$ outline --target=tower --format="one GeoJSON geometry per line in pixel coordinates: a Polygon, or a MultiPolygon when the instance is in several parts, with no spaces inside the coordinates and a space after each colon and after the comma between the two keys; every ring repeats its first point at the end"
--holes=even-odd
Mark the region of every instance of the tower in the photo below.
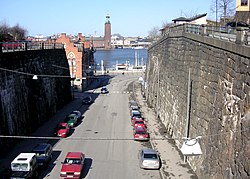
{"type": "Polygon", "coordinates": [[[104,37],[104,48],[107,49],[111,49],[111,28],[110,17],[107,13],[106,18],[104,33],[105,34],[104,37]]]}

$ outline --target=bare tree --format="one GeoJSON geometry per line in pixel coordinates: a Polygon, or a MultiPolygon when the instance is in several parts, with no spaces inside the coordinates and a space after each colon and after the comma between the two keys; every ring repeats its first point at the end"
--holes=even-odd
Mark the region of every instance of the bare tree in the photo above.
{"type": "Polygon", "coordinates": [[[14,25],[16,26],[10,27],[4,22],[1,24],[0,25],[0,41],[5,41],[16,40],[20,40],[24,39],[27,33],[27,30],[19,26],[19,24],[14,25]]]}
{"type": "Polygon", "coordinates": [[[218,22],[218,18],[220,17],[220,19],[224,20],[224,24],[226,19],[233,16],[235,11],[235,9],[234,4],[235,0],[213,0],[211,5],[210,8],[211,12],[216,15],[216,22],[218,22]]]}
{"type": "Polygon", "coordinates": [[[10,27],[10,31],[14,38],[14,40],[20,40],[24,39],[27,33],[27,30],[24,29],[19,26],[19,24],[17,24],[11,28],[10,27]]]}
{"type": "Polygon", "coordinates": [[[153,27],[148,33],[148,37],[150,40],[155,41],[160,37],[160,29],[157,27],[153,27]]]}

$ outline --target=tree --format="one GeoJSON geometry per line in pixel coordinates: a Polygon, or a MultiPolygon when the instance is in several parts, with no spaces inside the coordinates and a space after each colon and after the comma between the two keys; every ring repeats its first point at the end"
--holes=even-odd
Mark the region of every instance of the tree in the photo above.
{"type": "Polygon", "coordinates": [[[19,26],[19,24],[16,24],[16,25],[10,28],[10,31],[14,38],[14,40],[20,40],[24,39],[27,33],[27,30],[24,29],[19,26]]]}
{"type": "Polygon", "coordinates": [[[219,18],[224,20],[224,24],[226,19],[233,16],[235,11],[235,9],[234,4],[235,0],[213,0],[211,5],[210,8],[211,12],[216,14],[216,22],[218,22],[218,16],[219,18]]]}
{"type": "Polygon", "coordinates": [[[153,27],[148,33],[148,38],[152,41],[156,41],[160,36],[160,29],[157,27],[153,27]]]}
{"type": "Polygon", "coordinates": [[[23,28],[20,27],[19,24],[14,25],[16,26],[10,27],[4,22],[1,24],[0,25],[0,41],[4,41],[19,40],[25,39],[26,33],[27,35],[27,30],[23,28]]]}

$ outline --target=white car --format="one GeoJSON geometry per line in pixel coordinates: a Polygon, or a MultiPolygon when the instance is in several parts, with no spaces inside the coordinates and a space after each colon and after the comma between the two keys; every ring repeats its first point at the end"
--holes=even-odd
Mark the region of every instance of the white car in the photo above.
{"type": "Polygon", "coordinates": [[[140,168],[147,169],[158,169],[156,170],[160,169],[161,163],[160,158],[158,154],[155,150],[151,149],[143,149],[141,150],[140,150],[138,155],[139,159],[139,164],[140,168]]]}
{"type": "Polygon", "coordinates": [[[76,110],[74,111],[72,111],[71,114],[75,114],[76,115],[78,120],[82,118],[82,115],[80,111],[76,110]]]}

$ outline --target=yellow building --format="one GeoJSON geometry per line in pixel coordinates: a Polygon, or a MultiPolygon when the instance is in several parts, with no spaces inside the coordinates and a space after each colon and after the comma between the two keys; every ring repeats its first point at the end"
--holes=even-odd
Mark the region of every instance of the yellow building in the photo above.
{"type": "Polygon", "coordinates": [[[250,0],[236,0],[236,20],[238,21],[242,21],[247,23],[250,24],[250,0]]]}

